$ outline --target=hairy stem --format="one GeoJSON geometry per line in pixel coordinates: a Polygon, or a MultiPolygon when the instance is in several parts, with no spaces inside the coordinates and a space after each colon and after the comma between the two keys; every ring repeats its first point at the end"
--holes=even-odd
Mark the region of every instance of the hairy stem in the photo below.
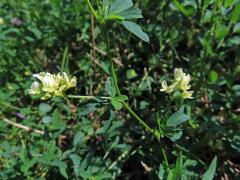
{"type": "Polygon", "coordinates": [[[99,20],[99,15],[98,14],[94,9],[90,1],[91,0],[86,0],[91,11],[97,20],[98,18],[99,20]]]}
{"type": "Polygon", "coordinates": [[[121,96],[122,95],[118,85],[118,81],[114,66],[112,55],[110,50],[110,46],[109,37],[108,35],[106,26],[104,25],[102,29],[103,29],[104,34],[107,47],[107,54],[110,64],[111,69],[111,73],[114,83],[114,85],[116,89],[118,96],[121,96]]]}
{"type": "MultiPolygon", "coordinates": [[[[117,92],[118,96],[122,96],[120,89],[118,85],[118,81],[116,72],[115,71],[113,60],[110,49],[110,45],[109,38],[107,31],[106,25],[105,24],[102,28],[104,34],[107,47],[106,46],[107,50],[107,55],[110,63],[111,69],[111,75],[113,79],[114,85],[117,92]]],[[[153,129],[148,126],[142,119],[142,118],[137,115],[126,102],[123,102],[123,105],[127,111],[141,123],[145,128],[147,130],[152,133],[153,133],[153,129]]]]}

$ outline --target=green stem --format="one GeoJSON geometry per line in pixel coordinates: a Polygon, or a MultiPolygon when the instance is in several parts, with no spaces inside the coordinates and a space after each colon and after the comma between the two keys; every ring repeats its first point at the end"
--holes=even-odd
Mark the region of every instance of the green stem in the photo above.
{"type": "Polygon", "coordinates": [[[87,96],[73,95],[68,95],[68,98],[79,99],[96,99],[94,98],[104,99],[111,100],[112,98],[111,97],[97,96],[87,96]]]}
{"type": "Polygon", "coordinates": [[[169,172],[169,170],[170,170],[168,161],[164,148],[161,148],[162,153],[164,158],[165,163],[167,167],[167,171],[169,172]]]}
{"type": "Polygon", "coordinates": [[[99,20],[99,15],[98,14],[94,9],[90,1],[91,0],[86,0],[91,11],[97,20],[98,18],[99,20]]]}
{"type": "Polygon", "coordinates": [[[111,70],[111,74],[113,79],[114,85],[117,91],[118,96],[122,96],[121,93],[121,92],[118,85],[118,81],[114,66],[112,55],[110,51],[110,47],[109,36],[108,37],[106,26],[103,26],[103,29],[102,27],[104,34],[107,47],[107,54],[110,64],[111,70]]]}
{"type": "MultiPolygon", "coordinates": [[[[107,55],[110,63],[111,69],[111,75],[113,79],[114,85],[117,92],[118,96],[122,96],[120,89],[118,85],[118,81],[114,66],[113,60],[110,50],[109,36],[108,35],[106,25],[105,25],[102,27],[105,38],[106,43],[107,47],[106,46],[107,50],[107,55]]],[[[155,131],[147,125],[131,108],[126,102],[123,102],[123,105],[127,111],[141,123],[145,128],[147,130],[152,133],[155,131]]]]}
{"type": "Polygon", "coordinates": [[[145,128],[147,130],[152,133],[155,131],[147,125],[140,117],[136,114],[126,102],[123,102],[123,106],[127,109],[129,113],[137,119],[145,128]]]}

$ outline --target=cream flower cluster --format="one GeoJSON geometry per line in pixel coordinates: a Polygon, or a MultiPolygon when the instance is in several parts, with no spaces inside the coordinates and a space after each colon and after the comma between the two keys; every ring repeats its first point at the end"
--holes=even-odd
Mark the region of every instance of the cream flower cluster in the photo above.
{"type": "Polygon", "coordinates": [[[37,80],[33,82],[30,89],[29,90],[29,94],[34,95],[44,95],[40,98],[43,100],[45,100],[55,96],[64,97],[64,92],[71,88],[76,86],[76,77],[74,77],[70,79],[64,71],[61,75],[61,73],[56,74],[58,75],[42,72],[38,74],[34,74],[33,77],[37,80]]]}
{"type": "Polygon", "coordinates": [[[166,80],[162,81],[162,89],[160,91],[167,93],[170,93],[176,91],[180,91],[182,92],[181,95],[184,99],[192,99],[193,97],[192,98],[193,91],[189,91],[189,89],[192,87],[189,84],[191,80],[191,78],[189,74],[186,74],[184,73],[182,68],[175,68],[174,71],[174,79],[172,84],[168,86],[166,80]]]}
{"type": "Polygon", "coordinates": [[[4,19],[0,17],[0,25],[3,24],[4,24],[4,19]]]}

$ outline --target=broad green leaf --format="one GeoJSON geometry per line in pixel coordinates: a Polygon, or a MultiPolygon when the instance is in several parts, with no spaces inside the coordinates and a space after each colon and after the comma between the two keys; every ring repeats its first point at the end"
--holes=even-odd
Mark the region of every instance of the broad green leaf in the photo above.
{"type": "Polygon", "coordinates": [[[195,11],[194,7],[190,5],[186,6],[185,6],[182,4],[177,0],[173,0],[174,4],[185,16],[189,16],[194,14],[195,12],[195,11]]]}
{"type": "Polygon", "coordinates": [[[79,116],[83,116],[87,115],[91,112],[93,112],[103,107],[103,106],[100,102],[94,101],[88,101],[88,102],[81,104],[79,108],[78,109],[78,114],[79,116]]]}
{"type": "Polygon", "coordinates": [[[106,18],[108,16],[110,7],[110,3],[109,0],[103,0],[102,8],[104,13],[104,17],[106,18]]]}
{"type": "Polygon", "coordinates": [[[79,133],[78,131],[74,137],[73,144],[75,147],[76,147],[83,142],[84,142],[84,135],[80,130],[79,133]]]}
{"type": "Polygon", "coordinates": [[[235,33],[239,33],[240,35],[240,22],[236,23],[233,29],[234,34],[235,33]]]}
{"type": "Polygon", "coordinates": [[[240,36],[233,36],[227,40],[227,42],[229,46],[236,45],[240,45],[240,36]]]}
{"type": "Polygon", "coordinates": [[[203,7],[204,9],[209,6],[212,0],[203,0],[203,7]]]}
{"type": "Polygon", "coordinates": [[[139,25],[133,22],[129,21],[123,21],[121,22],[124,27],[131,32],[141,39],[146,42],[149,42],[149,38],[147,34],[144,32],[143,31],[139,25]]]}
{"type": "Polygon", "coordinates": [[[58,167],[62,176],[64,176],[67,180],[68,178],[68,176],[66,172],[67,166],[68,165],[64,162],[59,160],[56,160],[51,164],[58,167]]]}
{"type": "Polygon", "coordinates": [[[224,3],[224,7],[226,8],[230,6],[231,4],[232,6],[235,0],[225,0],[224,3]]]}
{"type": "Polygon", "coordinates": [[[231,143],[231,147],[235,149],[236,151],[240,152],[240,133],[236,133],[233,138],[231,143]]]}
{"type": "Polygon", "coordinates": [[[231,15],[231,20],[234,24],[235,23],[240,20],[240,3],[238,3],[235,7],[231,15]]]}
{"type": "Polygon", "coordinates": [[[234,91],[240,91],[240,84],[237,84],[233,86],[232,89],[234,91]]]}
{"type": "Polygon", "coordinates": [[[54,129],[61,129],[65,127],[65,125],[61,120],[61,116],[58,110],[56,110],[58,109],[54,110],[52,117],[52,125],[54,129]]]}
{"type": "Polygon", "coordinates": [[[46,124],[48,124],[52,121],[52,117],[50,116],[45,116],[42,118],[42,122],[46,124]]]}
{"type": "Polygon", "coordinates": [[[175,126],[179,125],[183,123],[189,119],[191,118],[187,115],[183,113],[184,109],[184,107],[183,107],[179,109],[180,110],[171,115],[167,122],[167,126],[175,126]]]}
{"type": "Polygon", "coordinates": [[[210,10],[206,10],[205,14],[204,15],[201,19],[201,23],[207,23],[211,22],[213,14],[214,13],[210,10]]]}
{"type": "Polygon", "coordinates": [[[123,106],[122,107],[122,103],[114,99],[113,100],[112,98],[111,103],[116,110],[121,110],[123,106]]]}
{"type": "Polygon", "coordinates": [[[31,159],[33,160],[28,160],[24,162],[24,163],[21,167],[21,171],[23,171],[25,173],[29,172],[29,169],[33,167],[38,161],[38,159],[36,158],[31,159]]]}
{"type": "Polygon", "coordinates": [[[185,172],[184,174],[188,176],[193,176],[197,177],[199,176],[195,170],[195,169],[198,165],[198,162],[195,160],[188,159],[184,162],[184,166],[185,172]]]}
{"type": "Polygon", "coordinates": [[[218,75],[216,71],[212,70],[210,73],[210,79],[212,82],[216,82],[218,79],[218,75]]]}
{"type": "Polygon", "coordinates": [[[134,5],[133,4],[132,0],[115,0],[112,4],[110,8],[110,14],[113,13],[115,14],[121,12],[130,8],[134,5]]]}
{"type": "Polygon", "coordinates": [[[160,164],[158,173],[158,177],[160,180],[164,178],[165,170],[164,171],[164,166],[161,164],[160,164]]]}
{"type": "Polygon", "coordinates": [[[218,24],[220,25],[217,25],[215,31],[215,35],[217,39],[225,38],[229,33],[229,30],[227,26],[222,24],[218,24]]]}
{"type": "Polygon", "coordinates": [[[168,171],[167,180],[173,180],[174,175],[172,170],[170,170],[168,171]]]}
{"type": "Polygon", "coordinates": [[[68,157],[72,160],[73,164],[73,168],[76,176],[78,175],[79,169],[78,171],[80,164],[81,159],[78,155],[74,154],[72,154],[68,157]]]}
{"type": "Polygon", "coordinates": [[[180,129],[174,129],[170,132],[165,132],[165,135],[174,142],[180,139],[182,135],[182,130],[180,129]]]}
{"type": "Polygon", "coordinates": [[[51,106],[45,103],[41,103],[39,106],[39,115],[42,116],[46,115],[47,113],[51,111],[52,107],[51,109],[51,106]]]}
{"type": "Polygon", "coordinates": [[[208,169],[204,174],[202,178],[202,180],[211,180],[215,177],[214,176],[216,170],[217,162],[217,157],[214,157],[214,158],[211,163],[209,167],[208,168],[208,169]]]}
{"type": "Polygon", "coordinates": [[[112,179],[112,174],[108,172],[104,172],[100,174],[93,177],[94,180],[101,180],[108,179],[112,179]]]}
{"type": "Polygon", "coordinates": [[[103,70],[104,71],[106,72],[104,73],[111,74],[110,70],[111,72],[110,68],[110,64],[108,62],[102,61],[101,63],[101,67],[103,70]]]}
{"type": "Polygon", "coordinates": [[[136,19],[143,18],[142,14],[140,9],[135,7],[133,7],[131,8],[126,10],[119,13],[117,14],[120,16],[124,18],[125,20],[130,19],[136,19]]]}

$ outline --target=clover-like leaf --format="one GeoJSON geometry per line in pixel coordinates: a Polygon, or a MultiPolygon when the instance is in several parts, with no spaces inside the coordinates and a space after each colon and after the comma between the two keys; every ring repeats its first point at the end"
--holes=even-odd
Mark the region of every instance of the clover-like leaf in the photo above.
{"type": "Polygon", "coordinates": [[[129,21],[122,21],[121,24],[128,30],[141,39],[146,42],[149,42],[149,36],[144,32],[143,31],[141,27],[137,24],[133,22],[129,21]]]}

